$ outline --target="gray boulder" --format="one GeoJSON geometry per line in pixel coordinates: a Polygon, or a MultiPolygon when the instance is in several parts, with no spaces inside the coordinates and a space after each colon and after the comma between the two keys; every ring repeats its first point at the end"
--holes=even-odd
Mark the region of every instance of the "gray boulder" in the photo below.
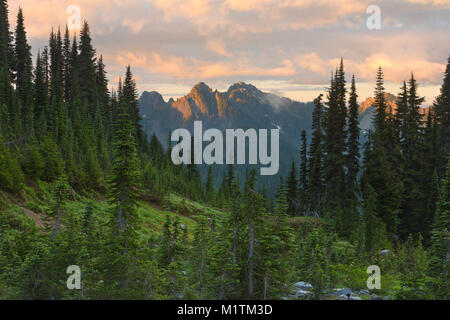
{"type": "Polygon", "coordinates": [[[339,295],[337,299],[340,300],[348,300],[351,298],[349,296],[345,295],[339,295]]]}
{"type": "Polygon", "coordinates": [[[304,299],[311,295],[312,295],[312,293],[308,291],[304,290],[301,290],[301,289],[297,291],[296,296],[297,298],[304,299]]]}
{"type": "Polygon", "coordinates": [[[362,298],[357,296],[352,296],[348,299],[353,300],[362,300],[362,298]]]}
{"type": "Polygon", "coordinates": [[[345,288],[341,289],[335,289],[334,292],[331,293],[332,296],[338,296],[345,295],[345,296],[353,294],[352,293],[352,291],[348,288],[345,288]]]}
{"type": "Polygon", "coordinates": [[[383,250],[382,250],[378,253],[382,256],[389,256],[391,253],[391,251],[387,249],[383,250]]]}
{"type": "Polygon", "coordinates": [[[363,289],[359,291],[358,294],[361,295],[365,295],[365,296],[370,294],[368,290],[363,289]]]}
{"type": "Polygon", "coordinates": [[[301,281],[294,284],[294,286],[298,289],[307,291],[311,291],[313,288],[313,287],[310,283],[306,283],[306,282],[301,281]]]}

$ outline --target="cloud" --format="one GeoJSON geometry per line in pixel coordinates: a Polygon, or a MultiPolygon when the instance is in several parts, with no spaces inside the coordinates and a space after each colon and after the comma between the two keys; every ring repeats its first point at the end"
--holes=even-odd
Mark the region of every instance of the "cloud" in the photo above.
{"type": "MultiPolygon", "coordinates": [[[[423,83],[432,84],[439,84],[442,80],[442,75],[445,69],[445,64],[441,63],[431,62],[425,59],[410,57],[400,57],[397,59],[382,53],[374,53],[361,60],[344,59],[345,70],[347,74],[355,74],[359,81],[372,81],[375,77],[378,67],[382,67],[386,81],[390,81],[400,83],[410,77],[411,72],[413,72],[417,80],[423,83]]],[[[315,52],[296,56],[295,60],[295,64],[298,69],[297,75],[309,70],[310,79],[317,79],[317,83],[323,83],[323,79],[331,74],[335,70],[339,63],[339,58],[328,59],[320,58],[315,52]]],[[[297,82],[303,83],[307,83],[307,79],[297,79],[297,82]]]]}
{"type": "Polygon", "coordinates": [[[82,19],[87,19],[91,26],[93,42],[98,54],[102,53],[112,81],[116,82],[118,75],[123,73],[125,65],[130,64],[134,73],[146,87],[172,83],[184,87],[200,81],[206,81],[223,85],[240,80],[264,81],[290,83],[289,90],[284,91],[292,95],[304,85],[313,85],[315,90],[328,82],[331,74],[343,56],[347,75],[354,73],[359,81],[373,82],[378,64],[383,66],[387,81],[400,82],[414,72],[420,84],[436,86],[442,84],[443,68],[449,53],[448,42],[448,33],[450,29],[450,0],[408,0],[379,2],[383,21],[382,30],[371,31],[366,28],[367,8],[373,0],[248,0],[76,0],[9,0],[10,22],[14,27],[19,4],[24,10],[26,29],[34,52],[46,45],[51,28],[64,27],[68,15],[66,10],[69,5],[75,4],[80,6],[82,19]]]}
{"type": "Polygon", "coordinates": [[[143,68],[150,72],[173,76],[179,79],[188,79],[192,80],[199,79],[214,79],[218,78],[259,76],[268,77],[291,76],[295,73],[292,62],[286,59],[279,66],[266,68],[252,64],[249,59],[243,58],[230,62],[214,62],[202,60],[194,58],[184,58],[165,53],[156,52],[152,52],[148,54],[143,52],[137,53],[128,51],[119,53],[116,60],[119,64],[126,65],[130,64],[135,67],[143,68]]]}
{"type": "Polygon", "coordinates": [[[435,6],[450,7],[450,0],[405,0],[408,2],[416,4],[428,5],[435,6]]]}
{"type": "Polygon", "coordinates": [[[143,19],[133,20],[129,19],[125,19],[122,21],[122,25],[128,27],[134,34],[140,33],[147,23],[147,21],[143,19]]]}
{"type": "Polygon", "coordinates": [[[227,51],[225,42],[222,40],[214,39],[210,39],[212,40],[207,40],[206,47],[209,50],[220,55],[227,57],[232,57],[232,53],[231,53],[228,51],[227,51]]]}

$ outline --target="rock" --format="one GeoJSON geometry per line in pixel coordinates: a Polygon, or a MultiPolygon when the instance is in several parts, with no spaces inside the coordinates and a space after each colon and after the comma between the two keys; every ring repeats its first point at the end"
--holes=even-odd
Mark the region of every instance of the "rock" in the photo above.
{"type": "Polygon", "coordinates": [[[372,294],[371,296],[371,300],[383,300],[383,298],[376,296],[378,295],[372,294]]]}
{"type": "Polygon", "coordinates": [[[310,295],[312,295],[312,293],[308,291],[304,290],[301,290],[301,289],[297,291],[296,296],[298,298],[304,299],[308,297],[310,295]]]}
{"type": "Polygon", "coordinates": [[[368,290],[363,289],[359,291],[358,294],[361,295],[369,295],[370,294],[368,290]]]}
{"type": "Polygon", "coordinates": [[[386,296],[385,297],[384,295],[383,300],[392,300],[392,297],[388,295],[386,296]]]}
{"type": "Polygon", "coordinates": [[[335,291],[330,294],[334,296],[347,295],[351,295],[352,293],[352,291],[348,288],[344,288],[342,289],[335,289],[335,291]]]}
{"type": "Polygon", "coordinates": [[[340,300],[349,300],[350,299],[349,296],[345,295],[339,295],[337,299],[340,300]]]}
{"type": "Polygon", "coordinates": [[[298,282],[293,285],[298,289],[303,290],[310,291],[314,288],[313,287],[310,283],[308,283],[301,281],[302,282],[298,282]]]}
{"type": "Polygon", "coordinates": [[[382,250],[378,253],[382,256],[387,256],[391,254],[391,251],[387,249],[383,250],[382,250]]]}
{"type": "Polygon", "coordinates": [[[357,296],[352,296],[351,295],[350,300],[362,300],[362,298],[357,296]]]}

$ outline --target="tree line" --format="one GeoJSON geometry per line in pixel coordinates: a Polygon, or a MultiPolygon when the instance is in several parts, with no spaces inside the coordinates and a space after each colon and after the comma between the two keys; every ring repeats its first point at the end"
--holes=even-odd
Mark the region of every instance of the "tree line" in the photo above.
{"type": "Polygon", "coordinates": [[[276,199],[270,199],[256,187],[257,173],[250,169],[241,184],[230,165],[217,190],[211,166],[204,184],[196,165],[174,166],[170,160],[171,146],[165,151],[155,135],[147,139],[140,123],[136,84],[129,65],[116,90],[109,90],[104,62],[92,45],[89,25],[85,21],[78,38],[60,29],[51,32],[48,45],[38,54],[34,65],[26,35],[23,12],[19,9],[14,35],[10,31],[7,2],[0,0],[0,189],[17,197],[44,180],[51,188],[44,232],[19,220],[11,204],[3,196],[0,201],[0,297],[34,299],[276,299],[288,296],[293,282],[304,279],[313,285],[313,298],[322,298],[325,292],[340,284],[358,288],[365,284],[367,263],[380,265],[393,284],[397,298],[448,298],[448,251],[450,168],[448,164],[450,89],[450,58],[446,71],[441,93],[425,119],[419,109],[422,103],[414,76],[402,86],[395,111],[388,108],[384,97],[383,72],[378,70],[375,97],[374,130],[369,133],[365,145],[361,149],[355,76],[347,93],[343,60],[333,75],[325,99],[320,95],[315,101],[310,146],[305,131],[300,134],[299,154],[287,178],[281,177],[276,199]],[[193,230],[168,216],[161,230],[145,236],[138,204],[148,195],[162,205],[169,204],[171,192],[220,210],[221,214],[198,213],[193,230]],[[79,264],[83,275],[82,290],[71,291],[65,287],[66,269],[69,264],[79,264]],[[89,197],[93,192],[93,201],[87,201],[81,211],[68,210],[69,204],[80,196],[89,197]],[[100,210],[94,200],[106,196],[106,209],[100,210]],[[395,254],[389,258],[378,255],[380,249],[389,249],[395,254]]]}

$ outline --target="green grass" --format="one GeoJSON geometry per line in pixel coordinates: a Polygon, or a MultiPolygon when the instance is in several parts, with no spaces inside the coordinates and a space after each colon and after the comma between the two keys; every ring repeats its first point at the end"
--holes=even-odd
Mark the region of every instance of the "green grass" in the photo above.
{"type": "MultiPolygon", "coordinates": [[[[189,200],[175,194],[171,194],[166,201],[163,207],[153,202],[147,202],[143,200],[138,201],[137,206],[137,211],[141,228],[139,231],[142,237],[158,236],[161,232],[168,215],[172,220],[178,217],[181,224],[185,225],[188,230],[192,230],[196,225],[195,217],[200,214],[204,214],[209,216],[223,214],[218,210],[197,202],[189,200]]],[[[10,215],[14,218],[12,222],[16,228],[20,229],[22,224],[35,225],[34,220],[24,212],[23,207],[43,219],[51,212],[51,202],[52,184],[42,181],[25,186],[20,196],[14,197],[4,193],[0,194],[0,198],[3,198],[4,202],[9,204],[8,209],[10,215]]],[[[65,204],[63,214],[62,225],[66,222],[64,215],[64,211],[67,213],[80,215],[86,210],[88,203],[92,204],[94,216],[98,224],[107,224],[112,214],[112,209],[107,200],[91,197],[86,197],[73,193],[65,204]]]]}

